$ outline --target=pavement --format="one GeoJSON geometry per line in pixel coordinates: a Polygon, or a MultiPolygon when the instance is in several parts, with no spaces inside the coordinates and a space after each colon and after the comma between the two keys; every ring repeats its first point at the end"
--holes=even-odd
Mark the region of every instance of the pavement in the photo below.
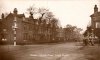
{"type": "Polygon", "coordinates": [[[1,56],[5,57],[0,59],[5,60],[88,60],[85,58],[85,54],[81,53],[81,49],[79,49],[83,47],[77,44],[80,44],[78,43],[63,43],[59,44],[52,44],[48,45],[50,44],[46,44],[42,45],[44,44],[38,45],[22,45],[24,46],[20,45],[15,46],[11,45],[6,45],[0,46],[1,49],[3,49],[0,53],[1,55],[0,56],[1,56]],[[5,59],[6,58],[8,59],[5,59]]]}

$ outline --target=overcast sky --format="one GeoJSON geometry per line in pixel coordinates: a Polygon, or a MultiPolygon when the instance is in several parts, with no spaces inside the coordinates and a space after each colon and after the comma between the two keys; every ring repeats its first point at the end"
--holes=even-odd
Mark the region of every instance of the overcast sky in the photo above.
{"type": "Polygon", "coordinates": [[[10,13],[8,12],[13,12],[13,9],[16,8],[18,9],[18,13],[25,13],[28,7],[34,5],[36,7],[43,7],[48,9],[52,12],[53,12],[57,19],[58,18],[60,20],[62,27],[64,27],[68,24],[70,24],[76,26],[85,30],[88,24],[91,19],[90,20],[90,16],[93,12],[94,5],[97,4],[99,8],[100,11],[100,1],[98,0],[0,0],[0,9],[2,13],[6,13],[4,12],[10,13]]]}

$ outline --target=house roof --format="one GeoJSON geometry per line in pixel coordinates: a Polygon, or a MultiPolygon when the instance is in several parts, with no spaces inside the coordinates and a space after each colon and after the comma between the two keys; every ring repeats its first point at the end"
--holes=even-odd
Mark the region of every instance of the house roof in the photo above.
{"type": "MultiPolygon", "coordinates": [[[[23,14],[17,14],[16,16],[20,18],[25,17],[25,15],[23,14]]],[[[14,14],[13,13],[9,13],[6,18],[10,16],[13,17],[14,17],[14,14]]]]}
{"type": "Polygon", "coordinates": [[[91,15],[89,15],[91,16],[89,17],[100,16],[100,12],[96,12],[98,13],[95,13],[91,15]]]}
{"type": "Polygon", "coordinates": [[[17,17],[22,18],[20,17],[25,17],[25,15],[23,14],[18,14],[17,17]]]}

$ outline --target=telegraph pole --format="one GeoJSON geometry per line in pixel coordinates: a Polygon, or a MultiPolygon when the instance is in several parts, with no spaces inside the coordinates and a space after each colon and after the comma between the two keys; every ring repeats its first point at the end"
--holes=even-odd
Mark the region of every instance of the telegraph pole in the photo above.
{"type": "Polygon", "coordinates": [[[13,32],[14,36],[14,46],[16,46],[16,34],[17,24],[17,20],[15,16],[14,18],[14,22],[13,20],[14,25],[12,26],[13,30],[14,34],[13,32]]]}

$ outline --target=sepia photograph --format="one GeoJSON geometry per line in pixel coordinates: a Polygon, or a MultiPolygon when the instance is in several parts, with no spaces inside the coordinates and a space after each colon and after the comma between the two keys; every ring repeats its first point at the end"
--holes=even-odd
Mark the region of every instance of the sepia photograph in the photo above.
{"type": "Polygon", "coordinates": [[[100,0],[0,0],[0,60],[100,60],[100,0]]]}

